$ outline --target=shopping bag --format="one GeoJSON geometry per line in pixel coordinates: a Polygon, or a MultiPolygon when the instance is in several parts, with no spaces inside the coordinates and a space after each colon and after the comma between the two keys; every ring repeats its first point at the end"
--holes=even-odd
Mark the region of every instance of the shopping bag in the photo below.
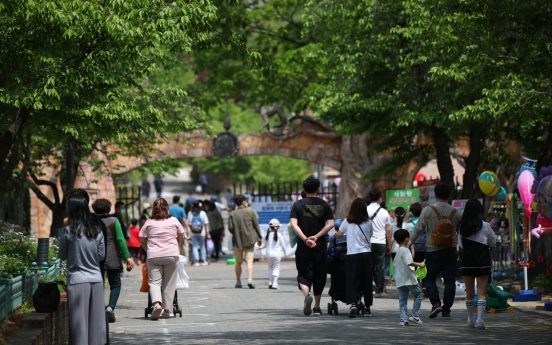
{"type": "Polygon", "coordinates": [[[185,289],[189,288],[189,278],[184,268],[187,261],[186,257],[182,255],[179,256],[178,269],[178,274],[177,285],[176,289],[185,289]]]}
{"type": "Polygon", "coordinates": [[[212,255],[214,252],[215,248],[213,240],[210,237],[206,242],[206,247],[207,253],[208,255],[212,255]]]}
{"type": "MultiPolygon", "coordinates": [[[[427,266],[425,267],[417,267],[415,273],[419,280],[420,279],[424,279],[427,275],[427,266]]],[[[424,262],[425,264],[425,259],[424,262]]]]}
{"type": "Polygon", "coordinates": [[[145,262],[142,266],[142,284],[140,290],[140,292],[149,292],[149,279],[147,267],[147,262],[145,262]]]}

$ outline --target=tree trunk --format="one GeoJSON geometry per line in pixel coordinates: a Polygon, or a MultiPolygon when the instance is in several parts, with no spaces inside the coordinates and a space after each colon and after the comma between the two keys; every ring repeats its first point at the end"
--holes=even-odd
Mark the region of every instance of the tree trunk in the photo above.
{"type": "Polygon", "coordinates": [[[50,237],[55,237],[58,233],[59,229],[63,228],[64,224],[63,223],[65,216],[66,206],[65,199],[63,199],[62,203],[57,205],[56,206],[52,211],[52,223],[50,229],[50,237]]]}
{"type": "Polygon", "coordinates": [[[19,137],[23,129],[28,117],[28,112],[25,107],[20,107],[17,113],[9,127],[2,135],[0,139],[0,159],[2,170],[0,170],[0,177],[3,181],[6,177],[11,175],[11,171],[4,171],[4,163],[9,155],[12,148],[15,143],[17,143],[19,137]]]}
{"type": "Polygon", "coordinates": [[[471,126],[470,137],[470,151],[469,155],[465,161],[466,165],[463,180],[462,198],[465,199],[469,198],[473,196],[474,189],[478,174],[478,170],[481,160],[481,153],[485,138],[485,133],[484,126],[480,124],[475,124],[471,126]]]}
{"type": "Polygon", "coordinates": [[[363,176],[373,171],[386,162],[387,155],[368,153],[368,145],[367,134],[352,136],[342,136],[341,154],[343,162],[341,170],[341,182],[339,192],[339,197],[336,210],[336,217],[341,218],[346,217],[351,204],[354,199],[360,197],[366,197],[373,185],[373,181],[366,179],[362,179],[363,176]]]}
{"type": "MultiPolygon", "coordinates": [[[[552,234],[543,234],[540,239],[533,237],[531,240],[531,247],[530,260],[535,261],[535,267],[528,270],[528,277],[530,284],[537,275],[542,274],[548,275],[549,272],[552,273],[552,234]],[[538,260],[541,255],[544,260],[542,262],[538,260]]],[[[552,119],[548,125],[547,131],[542,136],[546,138],[539,155],[537,165],[537,173],[540,173],[540,168],[552,165],[552,119]]],[[[533,287],[533,284],[528,287],[533,287]]]]}
{"type": "Polygon", "coordinates": [[[452,188],[454,188],[454,171],[450,154],[450,140],[444,129],[432,126],[432,133],[437,159],[437,166],[439,171],[440,177],[440,182],[448,185],[452,188]]]}

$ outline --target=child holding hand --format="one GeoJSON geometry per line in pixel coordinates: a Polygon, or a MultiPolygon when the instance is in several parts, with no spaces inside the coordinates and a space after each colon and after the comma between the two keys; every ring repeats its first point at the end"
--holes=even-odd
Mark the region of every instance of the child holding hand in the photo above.
{"type": "Polygon", "coordinates": [[[395,278],[399,296],[400,318],[400,325],[405,326],[409,324],[409,321],[416,324],[423,324],[419,317],[419,313],[423,294],[414,271],[413,267],[425,267],[425,263],[418,263],[414,262],[409,248],[410,242],[410,233],[408,230],[400,229],[395,232],[393,236],[396,242],[399,246],[395,258],[395,278]],[[411,314],[407,317],[407,308],[408,296],[411,291],[414,295],[414,302],[411,314]]]}
{"type": "Polygon", "coordinates": [[[269,289],[279,289],[278,281],[280,270],[280,265],[281,257],[286,255],[285,244],[283,238],[278,236],[278,231],[280,227],[280,222],[276,219],[272,219],[269,224],[269,227],[265,239],[264,245],[258,247],[259,251],[265,248],[267,248],[266,254],[268,265],[269,289]]]}

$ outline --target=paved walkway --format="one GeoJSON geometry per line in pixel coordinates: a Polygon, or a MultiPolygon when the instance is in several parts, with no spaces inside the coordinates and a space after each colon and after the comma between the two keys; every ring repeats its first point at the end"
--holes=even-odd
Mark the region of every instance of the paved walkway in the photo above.
{"type": "MultiPolygon", "coordinates": [[[[323,317],[306,317],[302,315],[303,298],[297,287],[295,266],[293,260],[287,260],[281,264],[280,290],[267,290],[266,263],[255,263],[255,281],[257,289],[235,289],[233,266],[227,266],[222,262],[205,267],[186,267],[191,280],[190,289],[179,292],[179,303],[183,310],[183,316],[154,322],[144,318],[144,309],[147,303],[147,295],[139,292],[141,274],[139,269],[135,269],[128,278],[123,278],[123,288],[116,312],[117,322],[110,325],[111,344],[143,345],[150,344],[293,344],[310,342],[328,344],[413,344],[417,343],[436,344],[486,344],[490,343],[517,344],[552,344],[552,318],[542,317],[524,313],[486,315],[487,330],[481,331],[467,328],[465,321],[466,315],[463,302],[459,300],[452,309],[452,320],[446,322],[440,318],[429,320],[427,316],[430,309],[429,301],[425,298],[422,304],[423,325],[403,327],[398,326],[398,301],[394,298],[375,299],[371,318],[347,319],[347,306],[339,301],[341,315],[337,316],[326,315],[326,307],[329,297],[323,297],[323,317]]],[[[329,289],[329,280],[324,293],[329,289]]]]}

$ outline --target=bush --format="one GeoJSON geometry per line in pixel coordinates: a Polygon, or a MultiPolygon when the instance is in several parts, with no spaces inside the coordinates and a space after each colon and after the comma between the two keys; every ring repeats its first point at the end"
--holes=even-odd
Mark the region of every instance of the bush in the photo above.
{"type": "MultiPolygon", "coordinates": [[[[30,271],[31,264],[36,261],[37,256],[38,238],[33,235],[28,235],[18,227],[11,224],[0,221],[0,273],[7,272],[12,277],[18,275],[20,267],[24,267],[26,272],[30,271]]],[[[50,241],[49,260],[57,256],[57,240],[52,238],[50,241]]]]}
{"type": "Polygon", "coordinates": [[[549,277],[544,274],[540,274],[535,277],[530,286],[531,288],[534,287],[543,287],[547,293],[552,291],[552,281],[549,277]]]}

